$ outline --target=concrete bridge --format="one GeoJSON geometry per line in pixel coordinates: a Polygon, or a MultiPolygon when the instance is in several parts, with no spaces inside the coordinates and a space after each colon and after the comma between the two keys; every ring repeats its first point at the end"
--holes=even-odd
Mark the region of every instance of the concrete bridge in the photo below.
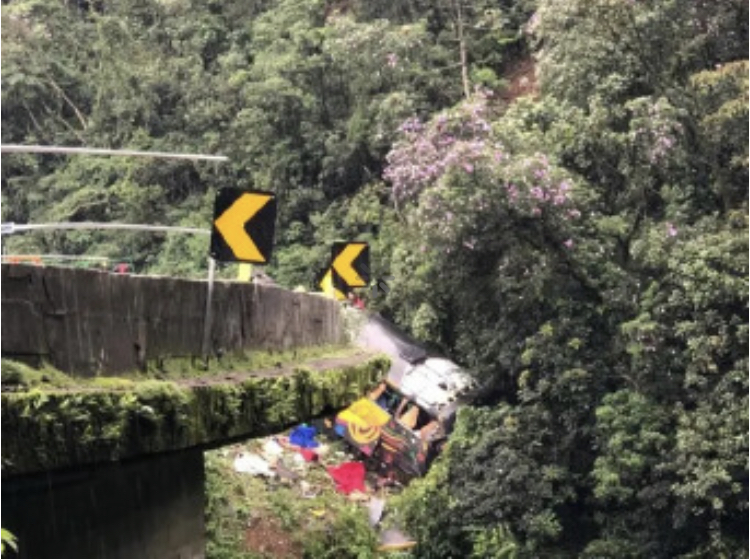
{"type": "Polygon", "coordinates": [[[3,526],[18,536],[20,557],[201,557],[204,553],[204,497],[203,450],[244,438],[268,435],[349,404],[388,372],[389,359],[354,347],[328,357],[279,364],[255,372],[232,368],[234,355],[255,351],[279,352],[347,342],[340,304],[313,294],[296,293],[271,286],[218,281],[210,309],[215,320],[205,325],[206,283],[180,279],[120,275],[84,270],[12,265],[2,265],[2,345],[3,365],[2,422],[3,526]],[[193,372],[189,377],[175,377],[171,372],[179,365],[193,372]],[[209,371],[200,372],[207,349],[209,371]]]}

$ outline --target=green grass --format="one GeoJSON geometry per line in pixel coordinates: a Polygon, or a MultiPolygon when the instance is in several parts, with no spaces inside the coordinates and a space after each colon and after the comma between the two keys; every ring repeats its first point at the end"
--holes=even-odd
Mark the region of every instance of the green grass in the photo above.
{"type": "Polygon", "coordinates": [[[201,359],[179,358],[172,358],[150,363],[146,372],[136,372],[127,376],[136,378],[147,377],[155,377],[165,379],[180,379],[200,377],[209,377],[214,374],[224,374],[232,372],[249,372],[279,367],[290,367],[302,364],[308,361],[318,359],[345,357],[354,353],[358,350],[348,345],[327,345],[325,346],[306,347],[293,350],[282,351],[260,350],[237,353],[211,358],[205,364],[201,359]]]}
{"type": "Polygon", "coordinates": [[[285,351],[260,350],[234,354],[211,359],[205,365],[201,359],[173,358],[150,363],[146,371],[125,372],[117,376],[80,377],[68,375],[47,364],[35,368],[20,362],[7,359],[0,360],[0,366],[3,386],[15,386],[21,389],[42,388],[58,389],[73,388],[86,388],[111,390],[130,389],[137,383],[153,379],[175,381],[205,377],[217,376],[237,372],[250,372],[281,367],[288,368],[301,365],[312,360],[342,358],[357,352],[352,346],[327,346],[308,347],[285,351]]]}
{"type": "Polygon", "coordinates": [[[34,368],[23,363],[6,359],[2,359],[0,362],[1,377],[3,386],[17,386],[30,388],[44,386],[52,388],[63,388],[76,385],[76,380],[47,364],[43,364],[40,368],[34,368]]]}

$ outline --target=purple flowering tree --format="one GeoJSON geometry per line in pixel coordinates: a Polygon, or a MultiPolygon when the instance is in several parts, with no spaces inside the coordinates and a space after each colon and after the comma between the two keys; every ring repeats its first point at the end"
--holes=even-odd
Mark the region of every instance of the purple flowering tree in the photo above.
{"type": "Polygon", "coordinates": [[[431,238],[430,245],[449,252],[459,249],[474,250],[496,237],[498,230],[520,220],[534,221],[561,231],[556,234],[567,249],[573,248],[574,244],[565,224],[579,220],[581,213],[574,201],[574,182],[570,175],[549,161],[546,155],[539,153],[516,155],[507,152],[490,125],[490,97],[480,93],[456,107],[440,113],[427,123],[413,117],[401,125],[401,137],[388,155],[384,178],[392,185],[392,196],[398,208],[408,209],[408,217],[431,238]]]}

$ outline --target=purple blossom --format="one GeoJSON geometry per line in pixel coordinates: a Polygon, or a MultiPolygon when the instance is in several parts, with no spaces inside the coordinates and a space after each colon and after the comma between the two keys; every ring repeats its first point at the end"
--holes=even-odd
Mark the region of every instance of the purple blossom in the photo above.
{"type": "Polygon", "coordinates": [[[566,248],[571,249],[574,245],[574,243],[572,239],[567,239],[567,240],[563,242],[563,244],[566,248]]]}
{"type": "Polygon", "coordinates": [[[545,193],[540,187],[536,186],[530,189],[530,193],[532,197],[538,200],[544,200],[545,198],[545,193]]]}
{"type": "Polygon", "coordinates": [[[392,185],[394,197],[401,199],[413,198],[426,188],[434,184],[451,168],[459,166],[468,173],[476,172],[477,166],[490,162],[493,156],[499,163],[503,158],[499,144],[488,145],[488,132],[491,127],[483,117],[486,101],[479,96],[453,110],[446,111],[435,117],[429,124],[425,124],[415,117],[407,120],[399,127],[403,137],[394,146],[386,157],[388,164],[382,175],[392,185]]]}
{"type": "Polygon", "coordinates": [[[388,53],[386,57],[386,62],[387,66],[391,68],[395,68],[398,64],[398,57],[399,56],[394,53],[388,53]]]}
{"type": "Polygon", "coordinates": [[[674,237],[677,235],[678,231],[674,225],[670,222],[668,222],[667,225],[667,237],[674,237]]]}
{"type": "Polygon", "coordinates": [[[406,120],[400,127],[400,132],[418,132],[423,129],[423,125],[418,117],[413,117],[406,120]]]}
{"type": "Polygon", "coordinates": [[[535,11],[529,20],[528,24],[531,30],[533,31],[533,29],[537,27],[540,23],[541,18],[540,17],[539,13],[535,11]]]}

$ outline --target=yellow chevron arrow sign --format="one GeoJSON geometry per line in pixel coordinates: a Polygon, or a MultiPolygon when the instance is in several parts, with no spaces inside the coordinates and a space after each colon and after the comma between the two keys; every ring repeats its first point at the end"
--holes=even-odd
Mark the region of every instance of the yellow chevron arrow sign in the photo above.
{"type": "Polygon", "coordinates": [[[367,246],[367,243],[354,242],[346,245],[342,251],[337,255],[332,264],[333,269],[346,284],[350,288],[367,286],[367,283],[353,266],[354,261],[367,246]]]}
{"type": "Polygon", "coordinates": [[[342,301],[347,299],[345,294],[339,290],[333,285],[333,281],[332,270],[328,269],[319,284],[323,292],[330,297],[338,300],[342,301]]]}
{"type": "Polygon", "coordinates": [[[275,202],[268,217],[269,212],[261,212],[274,198],[272,193],[244,192],[233,189],[223,189],[218,195],[215,209],[214,230],[212,237],[212,254],[217,260],[247,262],[263,264],[269,261],[275,217],[275,202]],[[257,229],[250,235],[246,226],[260,213],[264,215],[256,220],[262,222],[251,226],[250,230],[257,229]]]}

